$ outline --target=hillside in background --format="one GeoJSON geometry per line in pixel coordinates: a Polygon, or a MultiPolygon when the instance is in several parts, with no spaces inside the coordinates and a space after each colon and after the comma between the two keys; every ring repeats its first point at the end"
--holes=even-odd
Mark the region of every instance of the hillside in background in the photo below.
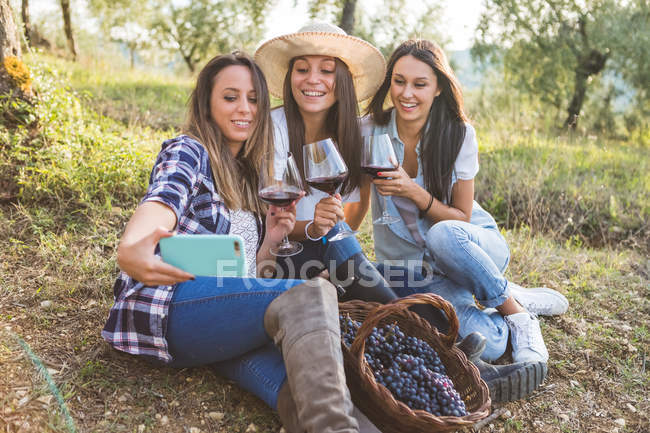
{"type": "Polygon", "coordinates": [[[474,62],[470,53],[470,49],[462,50],[450,51],[450,61],[459,80],[463,89],[466,91],[470,91],[480,87],[483,74],[480,70],[478,63],[474,62]]]}
{"type": "MultiPolygon", "coordinates": [[[[495,70],[494,66],[490,65],[482,65],[474,60],[471,55],[470,49],[458,50],[449,52],[450,61],[459,80],[464,91],[469,92],[479,89],[485,81],[485,77],[495,70]]],[[[611,86],[614,89],[611,98],[611,102],[613,110],[618,113],[622,113],[629,109],[630,105],[634,101],[635,91],[618,75],[607,68],[600,79],[606,93],[611,86]]],[[[593,98],[601,98],[604,96],[596,94],[593,98]]]]}

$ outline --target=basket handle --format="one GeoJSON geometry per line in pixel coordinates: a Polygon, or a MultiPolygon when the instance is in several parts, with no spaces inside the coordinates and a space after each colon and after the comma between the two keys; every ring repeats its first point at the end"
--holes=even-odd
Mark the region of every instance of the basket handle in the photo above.
{"type": "Polygon", "coordinates": [[[350,348],[350,352],[355,356],[360,364],[365,350],[365,342],[367,337],[372,333],[372,329],[383,319],[395,313],[407,310],[409,306],[420,304],[428,304],[443,310],[449,321],[449,330],[447,334],[443,334],[433,327],[425,320],[413,313],[421,325],[432,330],[430,332],[439,333],[443,344],[449,348],[452,348],[458,336],[459,326],[458,318],[452,305],[441,297],[434,294],[425,293],[410,295],[406,297],[397,299],[385,305],[381,305],[370,311],[361,325],[353,342],[350,348]]]}

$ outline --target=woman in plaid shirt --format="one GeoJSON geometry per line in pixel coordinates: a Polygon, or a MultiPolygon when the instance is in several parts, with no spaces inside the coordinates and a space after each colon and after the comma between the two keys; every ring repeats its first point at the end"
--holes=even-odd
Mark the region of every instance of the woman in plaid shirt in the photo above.
{"type": "Polygon", "coordinates": [[[185,134],[164,142],[152,172],[146,194],[127,225],[118,248],[118,264],[122,271],[114,286],[115,301],[101,335],[116,349],[179,368],[210,364],[218,371],[257,395],[273,408],[290,406],[302,428],[308,431],[357,432],[358,428],[345,382],[341,356],[336,289],[322,278],[306,281],[256,278],[260,264],[275,261],[270,252],[295,225],[295,203],[284,209],[264,205],[257,197],[259,177],[263,158],[273,154],[273,139],[267,86],[262,72],[250,57],[239,52],[213,58],[199,74],[191,99],[185,134]],[[156,252],[160,238],[172,236],[172,231],[182,234],[240,234],[252,261],[250,278],[196,277],[161,261],[156,252]]]}

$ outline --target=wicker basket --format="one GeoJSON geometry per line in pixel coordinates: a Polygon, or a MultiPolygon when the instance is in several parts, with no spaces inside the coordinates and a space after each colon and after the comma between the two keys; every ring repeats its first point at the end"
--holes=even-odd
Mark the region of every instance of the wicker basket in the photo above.
{"type": "Polygon", "coordinates": [[[488,415],[491,403],[487,386],[480,378],[478,370],[455,345],[459,327],[458,319],[452,306],[439,296],[430,294],[415,294],[384,305],[359,301],[351,301],[339,304],[340,313],[363,323],[357,332],[357,336],[349,349],[342,344],[347,383],[354,403],[383,433],[449,432],[471,425],[488,415]],[[448,416],[436,416],[423,410],[414,410],[395,398],[389,390],[376,382],[373,373],[364,356],[366,338],[371,334],[372,328],[396,322],[405,334],[422,339],[436,350],[458,392],[465,402],[468,415],[462,417],[448,416]],[[416,314],[407,309],[413,304],[430,304],[444,311],[451,323],[448,335],[441,334],[416,314]]]}

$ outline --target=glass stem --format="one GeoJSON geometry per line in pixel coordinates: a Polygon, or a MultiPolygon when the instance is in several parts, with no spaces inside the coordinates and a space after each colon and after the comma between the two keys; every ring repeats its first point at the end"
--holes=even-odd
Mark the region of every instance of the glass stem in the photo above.
{"type": "MultiPolygon", "coordinates": [[[[280,248],[290,248],[291,246],[288,239],[288,233],[285,233],[285,234],[281,243],[280,248]]],[[[284,213],[285,208],[281,208],[281,209],[284,213]]]]}
{"type": "Polygon", "coordinates": [[[382,196],[383,202],[383,208],[382,217],[386,217],[384,218],[390,217],[389,213],[387,211],[387,200],[386,196],[382,196]]]}

